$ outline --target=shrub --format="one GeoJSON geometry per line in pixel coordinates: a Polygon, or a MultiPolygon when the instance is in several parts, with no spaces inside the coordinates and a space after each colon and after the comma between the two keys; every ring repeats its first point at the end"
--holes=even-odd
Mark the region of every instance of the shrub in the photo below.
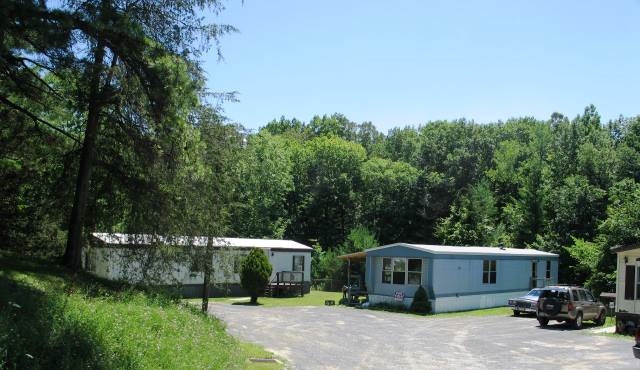
{"type": "Polygon", "coordinates": [[[250,295],[252,304],[256,304],[259,295],[269,281],[269,278],[272,272],[272,267],[265,252],[262,249],[254,248],[243,260],[241,268],[241,285],[250,295]]]}
{"type": "Polygon", "coordinates": [[[426,314],[431,312],[431,305],[426,291],[421,285],[419,287],[414,295],[414,298],[412,302],[410,307],[410,311],[422,314],[426,314]]]}
{"type": "Polygon", "coordinates": [[[408,311],[402,302],[381,302],[374,304],[370,304],[368,308],[372,310],[377,310],[390,312],[394,312],[403,313],[408,311]]]}

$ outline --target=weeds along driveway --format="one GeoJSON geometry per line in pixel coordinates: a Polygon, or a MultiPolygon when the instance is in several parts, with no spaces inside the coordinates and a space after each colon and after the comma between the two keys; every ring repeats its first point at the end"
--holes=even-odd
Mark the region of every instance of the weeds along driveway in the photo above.
{"type": "Polygon", "coordinates": [[[551,368],[640,369],[640,361],[633,357],[631,339],[592,334],[587,327],[581,331],[573,331],[563,324],[540,328],[534,317],[485,316],[481,317],[426,317],[340,307],[263,307],[221,304],[213,304],[209,312],[225,322],[230,333],[242,340],[259,344],[287,360],[289,366],[301,369],[407,368],[412,369],[437,368],[481,368],[492,369],[515,368],[551,368]]]}

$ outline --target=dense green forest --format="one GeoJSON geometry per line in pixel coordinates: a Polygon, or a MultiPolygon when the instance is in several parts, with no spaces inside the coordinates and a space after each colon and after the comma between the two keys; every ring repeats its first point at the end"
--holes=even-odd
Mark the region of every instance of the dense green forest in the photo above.
{"type": "Polygon", "coordinates": [[[391,129],[387,134],[380,133],[369,121],[358,125],[339,114],[312,118],[308,123],[284,118],[267,123],[259,132],[249,135],[246,148],[240,152],[239,196],[241,207],[230,207],[231,229],[236,235],[286,237],[319,246],[316,272],[325,275],[335,274],[329,261],[335,254],[398,241],[458,245],[480,245],[538,249],[558,253],[561,257],[561,282],[587,284],[597,291],[614,289],[615,257],[609,250],[611,246],[638,242],[640,228],[640,117],[618,119],[603,123],[594,106],[589,105],[582,114],[570,119],[556,112],[546,122],[527,117],[482,124],[465,120],[428,122],[422,125],[391,129]]]}
{"type": "MultiPolygon", "coordinates": [[[[623,117],[604,123],[592,104],[575,118],[554,112],[546,122],[527,117],[483,123],[466,120],[430,121],[379,132],[372,122],[354,123],[340,113],[313,117],[308,122],[285,117],[265,123],[257,132],[226,120],[217,101],[234,99],[233,95],[206,92],[194,45],[236,31],[232,26],[206,25],[192,14],[200,2],[108,1],[70,2],[67,8],[47,8],[43,2],[9,2],[0,27],[0,215],[2,248],[24,253],[64,255],[66,264],[78,268],[80,247],[90,231],[172,235],[218,235],[263,238],[285,238],[316,246],[314,273],[318,278],[340,274],[335,255],[391,242],[433,243],[534,248],[561,254],[560,282],[587,284],[597,291],[613,289],[615,269],[611,246],[638,242],[640,234],[640,117],[623,117]]],[[[201,2],[219,11],[223,7],[216,1],[201,2]]]]}

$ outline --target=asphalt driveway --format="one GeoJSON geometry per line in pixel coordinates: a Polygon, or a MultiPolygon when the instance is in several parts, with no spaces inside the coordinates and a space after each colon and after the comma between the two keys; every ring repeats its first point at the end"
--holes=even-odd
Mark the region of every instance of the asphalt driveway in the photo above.
{"type": "Polygon", "coordinates": [[[507,368],[640,369],[640,360],[633,358],[631,338],[619,338],[592,333],[587,322],[583,331],[575,331],[562,324],[553,325],[553,320],[547,328],[540,328],[534,317],[500,316],[434,318],[334,306],[330,307],[269,307],[215,304],[210,307],[210,312],[225,322],[230,333],[242,340],[259,344],[287,360],[290,367],[302,369],[319,369],[336,368],[343,369],[374,368],[379,369],[400,368],[404,369],[447,368],[503,369],[507,368]]]}

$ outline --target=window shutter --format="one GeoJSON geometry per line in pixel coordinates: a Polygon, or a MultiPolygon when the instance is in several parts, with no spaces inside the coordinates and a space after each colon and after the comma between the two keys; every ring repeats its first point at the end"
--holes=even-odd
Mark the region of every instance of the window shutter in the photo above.
{"type": "Polygon", "coordinates": [[[631,265],[627,265],[626,267],[625,274],[625,300],[633,300],[634,298],[635,276],[635,266],[631,265]]]}

